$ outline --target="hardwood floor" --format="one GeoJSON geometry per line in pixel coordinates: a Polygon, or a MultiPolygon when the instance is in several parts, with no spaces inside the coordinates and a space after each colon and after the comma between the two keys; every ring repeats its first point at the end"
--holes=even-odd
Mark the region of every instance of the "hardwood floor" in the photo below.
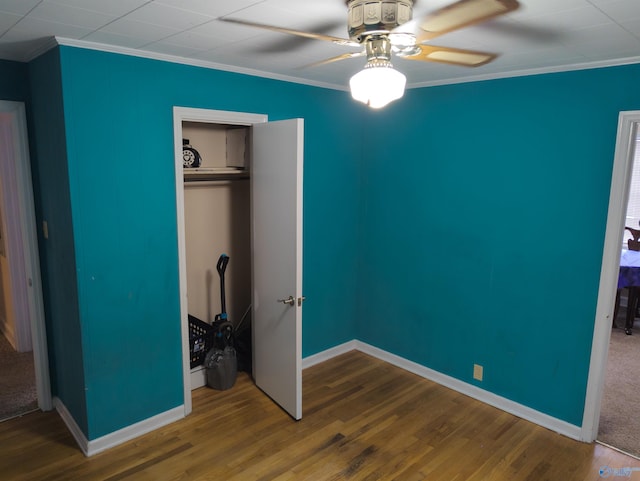
{"type": "MultiPolygon", "coordinates": [[[[8,480],[213,480],[217,481],[250,480],[441,480],[578,481],[602,479],[598,471],[606,465],[612,469],[640,468],[640,461],[600,445],[574,441],[368,356],[354,351],[303,371],[303,420],[295,422],[256,388],[245,373],[241,373],[233,389],[221,392],[203,388],[193,391],[193,414],[182,420],[90,458],[84,456],[56,413],[35,413],[0,424],[0,478],[8,480]]],[[[626,471],[609,471],[611,479],[626,471]]],[[[640,473],[629,472],[630,478],[640,479],[640,473]]]]}

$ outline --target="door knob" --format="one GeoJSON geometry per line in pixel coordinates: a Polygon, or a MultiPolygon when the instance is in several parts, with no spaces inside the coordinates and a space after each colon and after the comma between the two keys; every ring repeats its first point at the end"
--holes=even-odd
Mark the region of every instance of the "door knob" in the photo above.
{"type": "Polygon", "coordinates": [[[295,304],[295,300],[293,296],[289,296],[288,298],[284,299],[278,299],[277,303],[278,302],[281,302],[292,306],[295,304]]]}

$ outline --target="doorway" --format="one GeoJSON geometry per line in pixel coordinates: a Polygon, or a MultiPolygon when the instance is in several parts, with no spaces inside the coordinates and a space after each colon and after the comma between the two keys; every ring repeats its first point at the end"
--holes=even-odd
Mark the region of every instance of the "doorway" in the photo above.
{"type": "Polygon", "coordinates": [[[582,441],[592,442],[597,439],[609,351],[620,258],[620,250],[622,243],[632,172],[635,141],[640,123],[640,111],[620,112],[619,117],[606,227],[601,271],[597,303],[590,363],[581,434],[582,441]]]}
{"type": "MultiPolygon", "coordinates": [[[[640,419],[635,414],[634,407],[640,394],[640,376],[637,371],[637,367],[640,363],[640,336],[626,334],[633,334],[633,330],[622,329],[628,319],[634,319],[637,314],[630,309],[628,302],[629,289],[619,290],[620,302],[626,309],[621,309],[613,323],[617,324],[611,333],[598,433],[598,441],[637,457],[640,456],[640,419]]],[[[639,228],[640,212],[640,149],[638,145],[638,126],[632,135],[629,154],[632,170],[624,225],[634,230],[639,228]]],[[[634,237],[625,228],[622,250],[630,249],[622,254],[627,259],[636,254],[636,245],[627,242],[634,237]]]]}
{"type": "Polygon", "coordinates": [[[211,346],[211,337],[198,337],[209,331],[216,320],[218,325],[227,322],[229,338],[225,343],[232,344],[236,352],[237,368],[239,372],[249,372],[251,364],[251,309],[250,184],[248,165],[248,146],[250,127],[215,123],[182,122],[183,150],[184,206],[189,326],[190,334],[196,336],[189,344],[194,347],[191,360],[191,390],[207,385],[207,372],[203,362],[211,346]],[[195,339],[201,339],[206,342],[195,345],[195,339]]]}
{"type": "Polygon", "coordinates": [[[236,125],[250,125],[267,121],[267,116],[263,115],[216,111],[201,109],[174,107],[174,137],[175,159],[176,196],[178,234],[179,270],[181,329],[182,334],[183,360],[184,397],[185,415],[191,414],[192,409],[191,386],[191,374],[189,344],[188,306],[187,279],[185,216],[185,195],[184,191],[182,151],[183,139],[183,122],[197,122],[236,125]]]}
{"type": "Polygon", "coordinates": [[[184,398],[185,416],[192,411],[191,397],[189,333],[187,291],[184,179],[182,125],[186,122],[214,123],[238,127],[249,127],[249,156],[251,244],[251,284],[252,376],[256,385],[295,419],[301,419],[302,374],[302,290],[302,180],[304,124],[302,118],[268,122],[266,115],[174,107],[174,138],[181,324],[183,356],[184,398]]]}
{"type": "Polygon", "coordinates": [[[35,218],[35,212],[29,154],[25,108],[22,102],[0,101],[0,191],[4,213],[3,222],[2,254],[7,261],[5,280],[5,288],[11,292],[8,297],[13,315],[18,350],[33,350],[33,356],[38,407],[43,411],[51,410],[52,406],[44,313],[35,218]]]}

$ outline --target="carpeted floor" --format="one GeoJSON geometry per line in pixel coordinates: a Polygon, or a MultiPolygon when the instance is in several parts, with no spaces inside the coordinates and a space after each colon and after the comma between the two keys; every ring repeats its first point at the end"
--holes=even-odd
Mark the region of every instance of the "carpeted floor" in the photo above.
{"type": "MultiPolygon", "coordinates": [[[[600,418],[598,440],[640,458],[640,417],[635,410],[640,402],[640,321],[636,321],[632,335],[626,335],[623,329],[617,328],[612,330],[600,418]]],[[[621,314],[618,318],[619,325],[623,325],[624,321],[619,319],[625,315],[621,314]]]]}
{"type": "Polygon", "coordinates": [[[0,422],[37,409],[37,395],[35,385],[35,378],[33,356],[33,352],[17,353],[4,336],[0,333],[0,422]]]}

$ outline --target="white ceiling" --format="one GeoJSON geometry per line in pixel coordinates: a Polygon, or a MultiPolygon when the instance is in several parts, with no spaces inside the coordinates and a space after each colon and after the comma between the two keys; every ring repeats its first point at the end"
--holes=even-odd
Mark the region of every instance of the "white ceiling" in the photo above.
{"type": "MultiPolygon", "coordinates": [[[[0,58],[27,62],[52,44],[52,36],[61,44],[75,45],[179,61],[346,90],[349,77],[364,67],[365,59],[361,57],[314,67],[304,67],[312,63],[359,49],[218,21],[221,16],[347,38],[346,26],[347,10],[344,0],[0,0],[0,58]]],[[[431,41],[436,45],[493,52],[500,55],[495,61],[481,67],[471,68],[395,59],[394,66],[406,74],[409,87],[432,85],[532,73],[640,62],[640,0],[521,0],[521,9],[498,19],[441,36],[431,41]]],[[[454,0],[418,0],[414,8],[414,18],[451,3],[454,0]]]]}

